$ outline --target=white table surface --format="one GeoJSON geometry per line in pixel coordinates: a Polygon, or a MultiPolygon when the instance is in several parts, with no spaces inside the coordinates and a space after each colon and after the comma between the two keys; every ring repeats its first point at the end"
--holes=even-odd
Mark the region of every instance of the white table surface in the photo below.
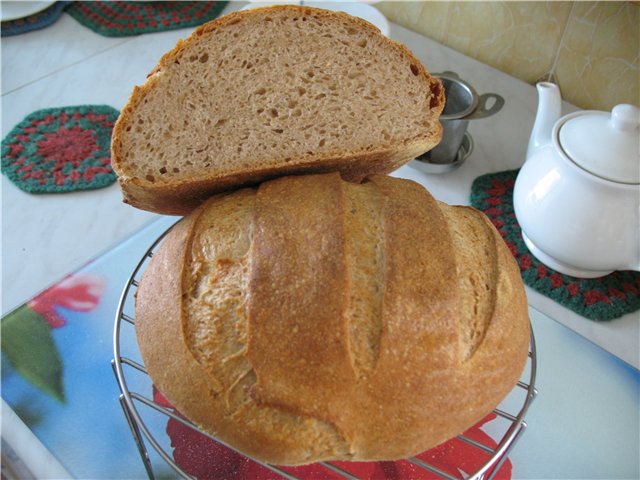
{"type": "MultiPolygon", "coordinates": [[[[134,85],[142,83],[161,55],[190,33],[191,28],[134,37],[110,38],[101,36],[82,26],[66,13],[55,24],[45,29],[13,37],[3,38],[1,42],[2,66],[2,136],[27,115],[37,109],[84,104],[107,104],[119,109],[123,107],[134,85]]],[[[122,203],[118,184],[102,189],[77,193],[32,195],[21,191],[2,175],[2,314],[7,313],[53,283],[128,237],[148,223],[159,220],[157,215],[137,210],[122,203]]],[[[490,119],[470,122],[469,130],[475,142],[475,149],[462,168],[445,175],[425,175],[407,166],[400,168],[393,175],[412,179],[424,185],[439,199],[452,204],[468,204],[471,182],[481,174],[517,168],[522,164],[537,105],[537,95],[534,87],[392,23],[390,36],[407,44],[431,72],[452,70],[471,83],[479,93],[494,92],[504,96],[506,103],[502,111],[490,119]]],[[[639,345],[639,320],[637,312],[608,323],[596,323],[583,318],[528,288],[529,306],[572,329],[637,368],[640,364],[639,345]]],[[[245,3],[230,3],[225,11],[239,9],[245,3]]],[[[565,113],[576,108],[565,103],[565,113]]]]}
{"type": "MultiPolygon", "coordinates": [[[[84,104],[107,104],[119,109],[123,107],[134,85],[142,83],[161,55],[190,33],[191,28],[131,37],[110,38],[99,35],[81,25],[66,13],[55,24],[42,30],[2,39],[2,137],[24,117],[37,109],[84,104]]],[[[2,175],[2,314],[7,313],[60,278],[76,269],[159,216],[123,205],[117,183],[103,189],[76,193],[35,195],[22,192],[2,175]]],[[[451,69],[471,83],[479,93],[494,92],[504,96],[506,103],[501,112],[491,118],[469,122],[469,131],[475,141],[475,150],[460,169],[446,175],[426,175],[405,165],[393,175],[412,179],[424,185],[439,199],[452,204],[468,204],[471,183],[478,175],[521,167],[537,105],[537,95],[534,87],[395,24],[391,24],[391,37],[406,43],[432,73],[451,69]]],[[[637,312],[606,324],[589,321],[528,288],[530,305],[571,328],[636,367],[640,367],[640,323],[637,312]]],[[[244,2],[232,2],[225,11],[235,10],[243,6],[244,2]]],[[[565,102],[564,112],[576,109],[565,102]]]]}

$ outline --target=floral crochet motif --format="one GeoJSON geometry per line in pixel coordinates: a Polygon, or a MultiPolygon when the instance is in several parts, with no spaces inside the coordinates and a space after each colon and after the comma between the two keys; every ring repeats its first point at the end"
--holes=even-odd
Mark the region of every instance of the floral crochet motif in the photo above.
{"type": "Polygon", "coordinates": [[[74,2],[66,8],[66,12],[86,27],[104,36],[119,37],[197,26],[215,18],[220,14],[226,5],[227,1],[177,1],[157,2],[94,1],[90,2],[74,2]]]}
{"type": "Polygon", "coordinates": [[[119,111],[107,106],[80,106],[57,109],[47,109],[34,112],[17,125],[2,142],[2,171],[18,187],[30,193],[49,193],[100,188],[109,185],[117,178],[110,165],[110,144],[112,130],[119,111]]]}
{"type": "Polygon", "coordinates": [[[524,243],[520,227],[516,218],[513,206],[513,191],[518,170],[489,174],[477,178],[472,185],[471,205],[484,212],[503,238],[512,254],[518,263],[524,283],[541,293],[581,315],[592,320],[602,321],[615,319],[623,315],[640,309],[640,273],[631,271],[617,271],[601,278],[589,279],[580,279],[559,273],[544,265],[531,254],[524,243]]]}

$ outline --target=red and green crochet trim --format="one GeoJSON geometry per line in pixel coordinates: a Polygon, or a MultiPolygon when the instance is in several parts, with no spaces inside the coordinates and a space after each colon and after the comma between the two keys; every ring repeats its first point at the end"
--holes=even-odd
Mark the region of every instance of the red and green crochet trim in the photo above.
{"type": "Polygon", "coordinates": [[[113,37],[128,36],[196,26],[218,17],[226,5],[227,1],[157,1],[76,1],[67,7],[66,12],[86,27],[102,35],[113,37]]]}
{"type": "Polygon", "coordinates": [[[640,309],[640,273],[631,271],[617,271],[603,277],[594,279],[580,279],[557,272],[538,261],[529,251],[523,241],[520,227],[515,216],[512,199],[514,185],[518,170],[512,170],[479,177],[473,182],[471,196],[471,205],[484,212],[501,234],[518,263],[524,283],[539,292],[581,315],[592,320],[600,321],[611,320],[640,309]]]}
{"type": "Polygon", "coordinates": [[[1,165],[2,173],[21,189],[30,193],[54,193],[101,188],[112,184],[117,178],[110,165],[110,146],[112,130],[120,111],[109,106],[101,105],[83,105],[39,110],[29,115],[11,130],[9,134],[2,140],[1,157],[1,165]]]}

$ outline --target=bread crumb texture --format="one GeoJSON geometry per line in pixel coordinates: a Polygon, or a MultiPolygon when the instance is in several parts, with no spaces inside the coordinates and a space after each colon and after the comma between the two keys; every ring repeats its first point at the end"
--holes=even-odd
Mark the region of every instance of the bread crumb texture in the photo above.
{"type": "Polygon", "coordinates": [[[431,78],[417,59],[405,48],[383,36],[375,27],[354,17],[318,9],[288,6],[258,9],[229,15],[203,26],[163,58],[142,87],[136,88],[117,125],[114,146],[114,167],[121,176],[143,183],[161,185],[208,171],[219,177],[251,169],[289,168],[318,160],[335,159],[349,152],[364,153],[397,148],[417,139],[430,138],[432,148],[439,139],[438,117],[444,103],[439,81],[431,78]]]}
{"type": "Polygon", "coordinates": [[[136,307],[136,322],[143,359],[156,385],[186,417],[247,454],[272,463],[294,465],[323,460],[392,460],[417,454],[461,432],[490,412],[516,384],[526,359],[529,336],[526,300],[516,265],[499,236],[479,212],[467,207],[451,207],[438,202],[418,184],[385,176],[373,176],[361,184],[344,182],[338,174],[283,177],[256,187],[214,197],[186,218],[155,254],[140,283],[136,307]],[[173,298],[153,296],[158,286],[178,284],[173,298]],[[181,314],[174,314],[161,302],[179,302],[181,314]]]}

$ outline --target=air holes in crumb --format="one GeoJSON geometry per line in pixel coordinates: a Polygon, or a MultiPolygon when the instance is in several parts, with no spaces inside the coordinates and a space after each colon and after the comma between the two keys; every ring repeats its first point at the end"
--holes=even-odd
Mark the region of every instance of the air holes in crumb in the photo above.
{"type": "Polygon", "coordinates": [[[410,67],[412,73],[416,76],[419,74],[419,69],[415,64],[411,64],[410,67]]]}
{"type": "Polygon", "coordinates": [[[318,146],[321,147],[325,145],[326,141],[325,139],[321,139],[319,142],[318,146]]]}
{"type": "Polygon", "coordinates": [[[292,109],[296,107],[297,106],[297,102],[293,100],[289,100],[287,104],[288,108],[292,109]]]}
{"type": "Polygon", "coordinates": [[[306,93],[306,89],[302,87],[298,87],[297,90],[299,95],[301,96],[305,94],[306,93]]]}
{"type": "Polygon", "coordinates": [[[266,93],[266,89],[264,87],[260,87],[262,88],[257,89],[254,93],[258,95],[262,95],[266,93]]]}
{"type": "Polygon", "coordinates": [[[227,122],[227,119],[219,119],[214,126],[217,127],[219,127],[223,125],[227,122]]]}
{"type": "Polygon", "coordinates": [[[155,182],[155,177],[153,175],[149,174],[147,174],[145,178],[146,178],[147,181],[151,182],[155,182]]]}
{"type": "Polygon", "coordinates": [[[181,170],[177,167],[173,167],[173,173],[179,173],[180,171],[181,170]]]}
{"type": "Polygon", "coordinates": [[[274,132],[280,134],[284,133],[283,132],[283,129],[273,129],[274,132]]]}
{"type": "Polygon", "coordinates": [[[302,113],[300,109],[296,109],[292,112],[292,116],[296,117],[300,117],[302,114],[302,113]]]}
{"type": "Polygon", "coordinates": [[[264,109],[263,108],[259,108],[256,112],[258,114],[260,114],[264,112],[264,109]]]}
{"type": "Polygon", "coordinates": [[[361,47],[362,48],[366,47],[367,43],[367,41],[366,39],[362,39],[357,42],[357,46],[361,47]]]}
{"type": "Polygon", "coordinates": [[[163,175],[167,173],[167,168],[163,166],[159,169],[159,173],[163,175]]]}
{"type": "Polygon", "coordinates": [[[206,63],[208,61],[209,57],[207,53],[203,53],[199,58],[200,63],[206,63]]]}
{"type": "Polygon", "coordinates": [[[278,117],[278,112],[275,108],[271,108],[269,112],[271,116],[271,117],[275,118],[278,117]]]}

